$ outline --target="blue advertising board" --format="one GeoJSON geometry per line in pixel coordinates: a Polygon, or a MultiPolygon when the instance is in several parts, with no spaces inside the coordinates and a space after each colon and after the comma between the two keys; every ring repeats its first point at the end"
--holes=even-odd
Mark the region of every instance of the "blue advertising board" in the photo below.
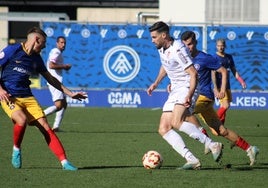
{"type": "MultiPolygon", "coordinates": [[[[83,90],[88,94],[88,99],[80,101],[67,97],[68,106],[79,107],[100,107],[123,108],[162,108],[163,105],[167,98],[167,92],[157,90],[153,92],[152,96],[148,96],[145,90],[135,90],[113,89],[107,89],[105,90],[83,90]]],[[[231,109],[257,110],[268,110],[268,92],[233,92],[233,101],[231,104],[231,109]]],[[[48,89],[33,89],[34,94],[42,106],[49,106],[53,104],[48,89]]],[[[219,105],[219,101],[215,101],[214,107],[217,109],[219,105]]]]}

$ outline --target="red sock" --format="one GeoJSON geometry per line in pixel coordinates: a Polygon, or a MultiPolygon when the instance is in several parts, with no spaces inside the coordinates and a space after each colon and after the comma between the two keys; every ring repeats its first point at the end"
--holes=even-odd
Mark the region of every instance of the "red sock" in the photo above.
{"type": "Polygon", "coordinates": [[[13,128],[13,138],[14,146],[18,148],[22,147],[21,146],[21,145],[24,135],[26,127],[27,126],[21,126],[17,124],[15,124],[13,128]]]}
{"type": "Polygon", "coordinates": [[[249,143],[246,142],[243,138],[239,137],[236,142],[235,144],[237,144],[235,145],[246,151],[250,146],[249,143]]]}
{"type": "Polygon", "coordinates": [[[50,149],[56,156],[59,160],[60,161],[64,160],[65,158],[66,160],[66,156],[65,151],[60,141],[54,132],[50,128],[47,132],[48,134],[49,135],[45,136],[46,141],[50,149]]]}
{"type": "Polygon", "coordinates": [[[217,112],[219,118],[222,123],[224,124],[225,120],[226,113],[227,109],[223,107],[220,107],[217,112]]]}

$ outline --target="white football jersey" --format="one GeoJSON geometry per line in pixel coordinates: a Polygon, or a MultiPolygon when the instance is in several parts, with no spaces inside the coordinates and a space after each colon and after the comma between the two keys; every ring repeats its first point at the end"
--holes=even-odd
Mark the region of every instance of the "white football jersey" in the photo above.
{"type": "Polygon", "coordinates": [[[162,65],[166,72],[171,82],[171,84],[172,88],[179,86],[189,87],[190,85],[190,75],[184,71],[186,68],[193,64],[191,57],[187,48],[181,41],[182,40],[174,40],[173,44],[171,44],[169,48],[165,50],[162,48],[158,50],[159,52],[162,65]]]}
{"type": "Polygon", "coordinates": [[[65,63],[63,61],[63,57],[61,52],[58,48],[54,48],[50,51],[49,56],[47,62],[47,68],[50,73],[61,82],[62,82],[63,78],[62,77],[62,69],[50,69],[49,66],[49,62],[52,62],[56,64],[61,64],[65,63]]]}

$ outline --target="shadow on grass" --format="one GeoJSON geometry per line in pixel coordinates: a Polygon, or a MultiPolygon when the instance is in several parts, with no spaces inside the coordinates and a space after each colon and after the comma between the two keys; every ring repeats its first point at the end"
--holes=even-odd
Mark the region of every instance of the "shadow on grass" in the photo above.
{"type": "MultiPolygon", "coordinates": [[[[229,166],[225,165],[214,167],[201,167],[200,171],[210,171],[227,170],[238,171],[242,171],[261,170],[268,170],[268,163],[261,163],[263,164],[258,164],[258,166],[249,167],[248,164],[239,164],[239,166],[229,166]]],[[[102,169],[115,169],[134,168],[145,168],[142,166],[89,166],[87,167],[80,167],[79,170],[85,170],[102,169]]],[[[174,170],[178,169],[178,166],[164,166],[159,169],[155,169],[158,170],[174,170]]]]}
{"type": "MultiPolygon", "coordinates": [[[[204,166],[199,170],[204,171],[211,171],[222,170],[239,171],[243,171],[262,170],[268,170],[268,163],[259,163],[254,166],[249,166],[249,164],[235,164],[227,167],[227,165],[231,165],[230,164],[212,167],[208,167],[204,166]]],[[[130,166],[125,165],[113,166],[106,166],[102,165],[104,166],[90,166],[80,167],[77,169],[81,170],[85,170],[104,169],[118,169],[137,168],[144,168],[143,166],[133,165],[128,165],[130,166]]],[[[165,165],[160,168],[155,170],[175,170],[180,166],[170,165],[165,165]]],[[[41,167],[35,166],[37,167],[26,167],[21,169],[28,169],[26,170],[33,169],[61,169],[61,168],[56,166],[54,167],[41,167]]]]}
{"type": "Polygon", "coordinates": [[[82,167],[78,169],[81,170],[85,170],[100,169],[113,169],[128,168],[144,168],[141,166],[91,166],[87,167],[82,167]]]}
{"type": "Polygon", "coordinates": [[[86,134],[104,134],[117,133],[121,134],[123,133],[126,134],[124,133],[130,134],[135,133],[150,134],[158,134],[158,132],[156,131],[106,131],[108,130],[102,131],[69,131],[61,130],[55,133],[58,133],[56,134],[61,133],[59,134],[66,133],[71,133],[86,134]]]}
{"type": "Polygon", "coordinates": [[[232,170],[243,171],[259,170],[268,170],[268,163],[257,163],[257,164],[253,166],[249,166],[248,162],[247,164],[239,164],[234,167],[231,168],[232,170]]]}

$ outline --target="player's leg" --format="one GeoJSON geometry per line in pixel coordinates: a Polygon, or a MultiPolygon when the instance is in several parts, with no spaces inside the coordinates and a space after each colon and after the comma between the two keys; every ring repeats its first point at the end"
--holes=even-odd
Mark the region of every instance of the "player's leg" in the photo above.
{"type": "Polygon", "coordinates": [[[216,112],[213,108],[213,104],[210,104],[206,110],[206,111],[201,112],[201,113],[209,127],[213,129],[214,130],[213,132],[214,134],[222,136],[227,139],[246,152],[247,152],[247,155],[250,159],[250,165],[253,165],[256,161],[257,156],[259,152],[259,150],[256,146],[252,146],[244,139],[235,132],[228,128],[228,129],[225,127],[219,119],[216,112]]]}
{"type": "Polygon", "coordinates": [[[23,140],[24,134],[27,126],[26,125],[27,120],[25,115],[23,111],[21,110],[20,110],[13,113],[12,114],[12,118],[13,122],[17,122],[14,124],[13,131],[13,147],[12,160],[12,164],[14,168],[21,168],[22,164],[21,153],[21,144],[23,140]]]}
{"type": "Polygon", "coordinates": [[[226,136],[222,135],[229,140],[235,144],[232,144],[240,148],[246,152],[247,152],[247,156],[249,157],[250,161],[250,166],[254,165],[257,159],[257,155],[259,154],[259,149],[255,146],[250,145],[245,139],[240,136],[235,132],[228,128],[228,129],[224,127],[223,129],[222,126],[223,128],[223,124],[221,127],[224,131],[220,130],[221,132],[225,132],[226,136]]]}
{"type": "MultiPolygon", "coordinates": [[[[211,139],[208,139],[207,138],[207,136],[201,133],[201,131],[197,128],[199,124],[198,120],[193,117],[195,116],[190,115],[190,112],[182,105],[176,104],[174,107],[173,112],[174,116],[173,114],[172,124],[173,128],[174,128],[185,133],[191,137],[197,140],[200,140],[201,143],[205,143],[207,139],[208,142],[211,142],[211,139]],[[197,124],[194,124],[195,123],[197,124]]],[[[207,143],[208,144],[210,143],[207,143]]]]}
{"type": "MultiPolygon", "coordinates": [[[[172,124],[174,129],[175,128],[182,132],[186,133],[188,135],[192,138],[199,141],[212,151],[213,157],[213,159],[217,162],[219,161],[222,155],[222,144],[217,142],[214,142],[208,137],[199,130],[196,125],[195,125],[190,121],[194,119],[194,116],[189,114],[191,113],[182,105],[175,105],[173,112],[174,116],[173,117],[172,124]],[[189,121],[185,121],[185,119],[191,120],[189,121]]],[[[197,122],[197,119],[196,121],[193,122],[197,122]]]]}
{"type": "Polygon", "coordinates": [[[161,117],[160,120],[159,129],[158,131],[159,133],[163,138],[165,140],[171,145],[174,150],[184,158],[185,158],[187,162],[182,168],[183,169],[196,169],[200,168],[201,165],[199,161],[191,152],[186,146],[182,138],[177,132],[173,130],[171,124],[172,116],[172,112],[163,112],[161,117]]]}
{"type": "Polygon", "coordinates": [[[231,92],[230,90],[227,90],[225,94],[225,97],[224,98],[219,100],[220,104],[220,107],[217,112],[219,118],[223,124],[225,123],[226,115],[226,113],[230,106],[230,102],[232,101],[232,97],[231,92]]]}
{"type": "Polygon", "coordinates": [[[61,108],[62,110],[62,104],[61,100],[65,99],[64,98],[64,94],[63,93],[52,86],[50,85],[48,85],[48,87],[52,97],[52,100],[54,103],[55,104],[45,109],[44,112],[46,116],[50,115],[55,112],[60,110],[61,108]]]}
{"type": "Polygon", "coordinates": [[[27,109],[30,115],[28,116],[29,124],[31,125],[35,125],[40,131],[43,134],[48,146],[58,159],[61,162],[63,169],[68,170],[77,170],[77,168],[72,165],[68,161],[66,156],[65,151],[61,142],[54,132],[50,127],[44,114],[40,106],[34,98],[32,96],[31,101],[32,99],[31,104],[27,109]]]}
{"type": "Polygon", "coordinates": [[[189,90],[189,88],[185,87],[186,88],[180,87],[176,90],[174,89],[172,93],[170,93],[170,97],[171,101],[175,101],[175,105],[173,107],[176,112],[174,112],[175,115],[172,123],[176,129],[179,129],[182,124],[186,121],[190,122],[199,129],[202,133],[206,135],[206,137],[209,137],[206,131],[201,125],[197,118],[194,117],[196,116],[191,116],[192,113],[193,115],[195,105],[197,100],[199,96],[199,93],[196,91],[193,96],[191,101],[192,103],[190,107],[188,108],[186,108],[182,105],[180,104],[184,103],[185,99],[185,98],[188,94],[189,90]]]}
{"type": "Polygon", "coordinates": [[[21,101],[17,99],[13,98],[12,98],[9,100],[13,101],[8,103],[4,101],[1,101],[1,105],[3,109],[6,113],[12,120],[14,122],[13,133],[13,145],[12,160],[12,164],[14,168],[21,168],[22,164],[21,155],[21,143],[22,143],[26,127],[27,122],[27,118],[24,112],[21,108],[19,104],[21,101]]]}
{"type": "Polygon", "coordinates": [[[61,123],[64,116],[64,113],[67,107],[67,104],[66,99],[63,99],[55,102],[60,103],[55,106],[57,106],[61,109],[60,110],[56,112],[55,119],[53,124],[53,128],[52,128],[55,132],[59,131],[59,128],[61,123]]]}

